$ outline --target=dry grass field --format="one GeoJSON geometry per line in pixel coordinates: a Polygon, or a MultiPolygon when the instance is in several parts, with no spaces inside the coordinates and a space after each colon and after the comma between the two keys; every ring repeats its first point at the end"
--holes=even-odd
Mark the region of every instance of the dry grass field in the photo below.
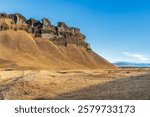
{"type": "Polygon", "coordinates": [[[0,99],[5,99],[14,100],[18,99],[29,100],[29,99],[36,100],[42,100],[47,99],[45,100],[58,99],[70,99],[68,100],[77,99],[86,99],[90,100],[99,99],[139,99],[137,100],[146,99],[150,99],[150,69],[122,69],[118,70],[54,70],[48,71],[44,70],[36,71],[37,70],[29,71],[9,71],[11,70],[0,71],[0,99]]]}

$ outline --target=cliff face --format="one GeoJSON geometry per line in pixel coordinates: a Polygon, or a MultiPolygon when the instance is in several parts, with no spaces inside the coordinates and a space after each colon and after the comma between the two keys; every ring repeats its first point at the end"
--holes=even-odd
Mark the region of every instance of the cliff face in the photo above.
{"type": "Polygon", "coordinates": [[[24,30],[29,33],[32,33],[35,37],[39,37],[43,39],[48,39],[52,41],[54,43],[59,46],[64,46],[66,47],[70,45],[71,44],[73,44],[77,46],[86,47],[87,49],[91,49],[90,48],[89,44],[85,42],[85,38],[86,38],[80,31],[80,29],[72,27],[67,26],[64,22],[58,22],[58,25],[56,26],[51,25],[50,21],[48,19],[44,18],[43,17],[42,22],[39,21],[31,18],[28,20],[23,16],[19,14],[9,14],[9,15],[2,13],[4,14],[0,14],[0,19],[6,19],[8,20],[6,24],[6,22],[1,23],[0,26],[0,30],[6,30],[11,29],[15,31],[18,30],[24,30]]]}
{"type": "Polygon", "coordinates": [[[67,26],[64,22],[59,22],[57,26],[53,26],[48,19],[44,18],[43,17],[42,22],[39,21],[31,18],[28,20],[23,16],[19,14],[12,14],[8,15],[3,13],[4,14],[0,14],[0,69],[6,68],[21,69],[85,69],[89,68],[94,69],[114,69],[115,67],[103,58],[93,52],[89,45],[89,44],[86,43],[85,38],[86,38],[80,31],[80,29],[75,28],[67,26]]]}

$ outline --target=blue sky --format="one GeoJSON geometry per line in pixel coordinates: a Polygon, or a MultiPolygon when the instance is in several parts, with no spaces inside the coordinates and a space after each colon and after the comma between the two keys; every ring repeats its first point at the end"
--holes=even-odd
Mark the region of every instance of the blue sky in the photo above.
{"type": "Polygon", "coordinates": [[[111,62],[117,61],[140,62],[146,63],[150,62],[150,1],[148,0],[0,0],[0,12],[13,13],[20,13],[24,15],[24,16],[28,18],[32,17],[40,20],[40,19],[44,17],[48,18],[52,23],[52,24],[56,25],[58,21],[63,21],[70,26],[72,26],[80,28],[82,33],[83,33],[87,36],[87,40],[91,45],[92,49],[100,55],[105,58],[111,62]]]}

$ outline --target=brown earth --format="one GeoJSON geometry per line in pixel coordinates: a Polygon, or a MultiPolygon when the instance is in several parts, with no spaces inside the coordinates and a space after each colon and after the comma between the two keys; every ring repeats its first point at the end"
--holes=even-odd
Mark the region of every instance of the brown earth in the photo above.
{"type": "Polygon", "coordinates": [[[22,99],[26,100],[31,99],[36,100],[47,99],[45,100],[58,99],[89,99],[87,100],[94,99],[135,99],[139,99],[137,100],[146,99],[146,100],[150,99],[150,70],[148,69],[144,70],[138,69],[122,69],[118,70],[54,70],[48,71],[44,70],[40,71],[33,70],[35,71],[0,71],[0,98],[3,99],[22,99]]]}
{"type": "Polygon", "coordinates": [[[82,47],[76,47],[75,45],[71,45],[67,47],[61,47],[57,46],[50,41],[46,39],[35,38],[35,37],[28,33],[22,30],[17,31],[7,30],[5,31],[0,31],[0,68],[5,69],[11,68],[14,69],[24,69],[28,70],[33,69],[41,69],[39,70],[48,69],[79,69],[77,68],[84,69],[88,69],[92,68],[96,69],[96,68],[100,69],[101,68],[106,69],[104,68],[114,69],[115,67],[107,61],[95,53],[91,50],[87,50],[86,48],[82,47]]]}

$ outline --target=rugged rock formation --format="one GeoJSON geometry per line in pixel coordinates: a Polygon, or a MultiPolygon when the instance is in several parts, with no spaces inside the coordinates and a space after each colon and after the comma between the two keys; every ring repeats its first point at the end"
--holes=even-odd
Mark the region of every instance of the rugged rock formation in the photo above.
{"type": "Polygon", "coordinates": [[[49,20],[43,17],[42,22],[32,18],[27,20],[25,17],[19,14],[12,14],[8,15],[3,12],[0,16],[0,69],[28,69],[26,70],[33,69],[37,69],[41,70],[46,69],[88,69],[113,69],[116,67],[101,57],[91,50],[90,45],[86,42],[86,38],[80,31],[80,29],[72,27],[67,26],[64,22],[58,22],[57,26],[53,26],[49,20]]]}
{"type": "Polygon", "coordinates": [[[11,14],[7,16],[11,19],[12,19],[14,24],[21,25],[26,22],[26,18],[20,14],[16,14],[18,13],[14,14],[11,14]]]}
{"type": "Polygon", "coordinates": [[[7,18],[9,16],[5,13],[0,13],[0,18],[7,18]]]}
{"type": "Polygon", "coordinates": [[[6,30],[10,29],[15,30],[23,30],[27,31],[27,32],[32,34],[36,37],[38,37],[44,39],[48,39],[58,46],[62,46],[66,47],[70,45],[71,44],[75,45],[78,47],[84,47],[88,49],[90,49],[90,46],[87,42],[86,44],[85,38],[86,38],[80,31],[80,29],[72,27],[67,26],[64,22],[58,22],[58,25],[56,26],[51,25],[51,23],[48,19],[44,18],[43,17],[42,22],[39,21],[35,19],[31,18],[27,20],[25,17],[20,14],[10,14],[8,15],[4,13],[1,13],[0,15],[0,19],[4,19],[8,20],[10,24],[3,22],[4,23],[0,23],[0,30],[6,30]]]}

